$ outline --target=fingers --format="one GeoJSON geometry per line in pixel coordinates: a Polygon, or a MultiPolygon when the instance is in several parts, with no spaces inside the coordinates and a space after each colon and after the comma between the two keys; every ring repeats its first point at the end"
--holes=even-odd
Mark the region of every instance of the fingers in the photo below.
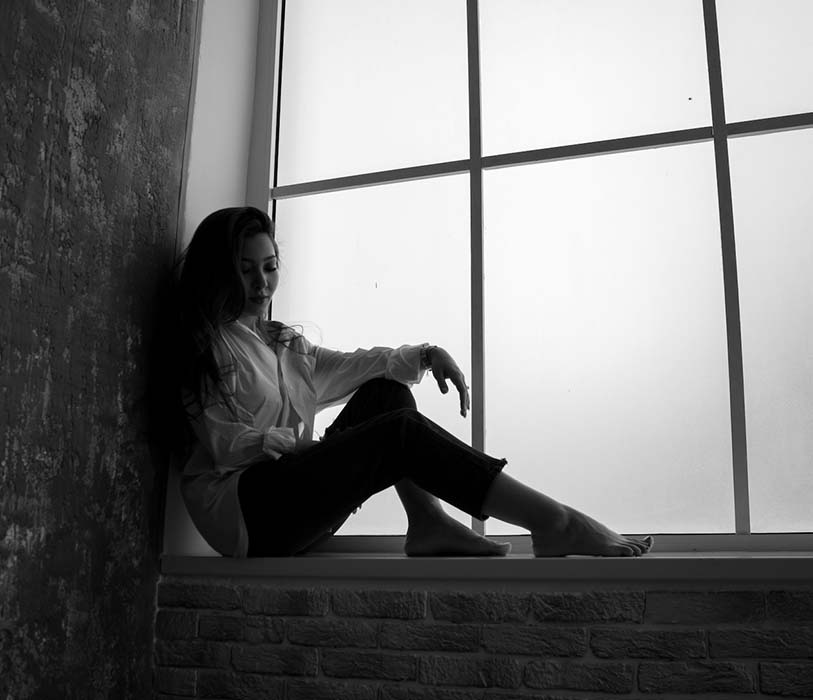
{"type": "Polygon", "coordinates": [[[440,389],[441,393],[445,394],[449,391],[445,376],[439,373],[435,373],[435,378],[440,389]]]}
{"type": "Polygon", "coordinates": [[[446,380],[451,381],[458,391],[460,399],[460,413],[464,418],[471,407],[469,388],[466,384],[464,375],[456,364],[447,353],[440,348],[436,348],[433,354],[433,363],[432,370],[441,393],[446,394],[450,391],[446,380]]]}
{"type": "Polygon", "coordinates": [[[458,391],[460,399],[460,412],[463,417],[467,416],[467,411],[470,410],[470,397],[468,387],[465,382],[465,376],[458,370],[449,373],[435,372],[435,378],[442,394],[446,394],[449,390],[446,379],[451,381],[458,391]]]}
{"type": "Polygon", "coordinates": [[[463,417],[465,417],[467,412],[470,407],[470,398],[467,385],[465,383],[465,379],[462,373],[458,372],[450,377],[453,383],[456,387],[459,393],[460,401],[460,412],[463,417]]]}

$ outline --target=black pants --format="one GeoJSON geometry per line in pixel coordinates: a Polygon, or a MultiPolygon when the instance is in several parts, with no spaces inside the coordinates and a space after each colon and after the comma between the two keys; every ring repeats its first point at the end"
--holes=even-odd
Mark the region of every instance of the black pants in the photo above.
{"type": "Polygon", "coordinates": [[[392,380],[375,379],[360,386],[325,434],[323,440],[301,452],[249,466],[239,477],[239,499],[249,538],[248,556],[289,556],[300,552],[338,527],[366,499],[405,478],[441,499],[474,516],[485,520],[482,505],[491,483],[507,462],[486,455],[470,447],[418,412],[409,388],[392,380]]]}

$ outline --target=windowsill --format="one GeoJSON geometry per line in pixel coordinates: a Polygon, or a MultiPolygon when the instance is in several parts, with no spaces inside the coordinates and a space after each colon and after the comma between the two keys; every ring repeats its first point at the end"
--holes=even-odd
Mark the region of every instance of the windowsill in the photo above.
{"type": "Polygon", "coordinates": [[[164,575],[219,579],[262,579],[275,584],[304,586],[357,585],[454,587],[525,588],[573,588],[645,587],[660,583],[664,585],[701,586],[711,582],[716,586],[781,584],[809,585],[813,578],[813,532],[736,534],[728,533],[656,534],[654,551],[641,558],[563,557],[533,558],[529,536],[488,534],[495,539],[512,543],[512,554],[502,558],[453,557],[409,558],[403,554],[404,536],[391,535],[365,536],[339,534],[304,557],[236,559],[218,556],[197,532],[181,500],[178,471],[172,469],[169,478],[161,571],[164,575]]]}
{"type": "Polygon", "coordinates": [[[813,581],[813,551],[770,552],[708,551],[704,552],[655,552],[639,558],[568,557],[534,558],[531,554],[519,553],[500,558],[456,557],[409,557],[395,553],[373,553],[320,552],[296,557],[241,559],[210,557],[165,555],[162,561],[162,573],[172,575],[223,578],[264,577],[270,580],[325,585],[331,583],[354,582],[401,583],[434,581],[446,586],[458,582],[488,584],[558,584],[588,582],[592,584],[647,584],[660,581],[667,582],[806,583],[813,581]]]}

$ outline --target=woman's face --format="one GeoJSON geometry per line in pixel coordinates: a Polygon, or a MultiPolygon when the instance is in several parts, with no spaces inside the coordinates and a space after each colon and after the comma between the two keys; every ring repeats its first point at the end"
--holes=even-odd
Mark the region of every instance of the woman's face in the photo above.
{"type": "Polygon", "coordinates": [[[240,263],[241,269],[241,277],[245,294],[245,303],[240,318],[243,321],[252,323],[258,317],[266,318],[269,305],[272,297],[277,287],[279,276],[276,250],[269,234],[257,234],[245,238],[242,246],[240,263]]]}

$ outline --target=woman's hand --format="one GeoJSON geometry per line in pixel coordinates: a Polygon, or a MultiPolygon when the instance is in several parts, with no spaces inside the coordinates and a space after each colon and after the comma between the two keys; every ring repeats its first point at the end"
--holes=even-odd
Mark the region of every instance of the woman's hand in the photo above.
{"type": "Polygon", "coordinates": [[[460,413],[464,418],[470,408],[470,401],[469,388],[466,384],[464,375],[449,353],[440,347],[433,347],[429,355],[430,368],[442,393],[446,394],[449,390],[446,380],[450,380],[458,390],[460,397],[460,413]]]}
{"type": "Polygon", "coordinates": [[[300,453],[317,444],[320,442],[305,434],[305,427],[304,422],[300,421],[295,431],[296,444],[293,450],[294,453],[300,453]]]}
{"type": "Polygon", "coordinates": [[[295,448],[291,451],[295,454],[301,453],[306,450],[315,445],[319,444],[319,441],[308,438],[303,439],[298,439],[295,448]]]}

